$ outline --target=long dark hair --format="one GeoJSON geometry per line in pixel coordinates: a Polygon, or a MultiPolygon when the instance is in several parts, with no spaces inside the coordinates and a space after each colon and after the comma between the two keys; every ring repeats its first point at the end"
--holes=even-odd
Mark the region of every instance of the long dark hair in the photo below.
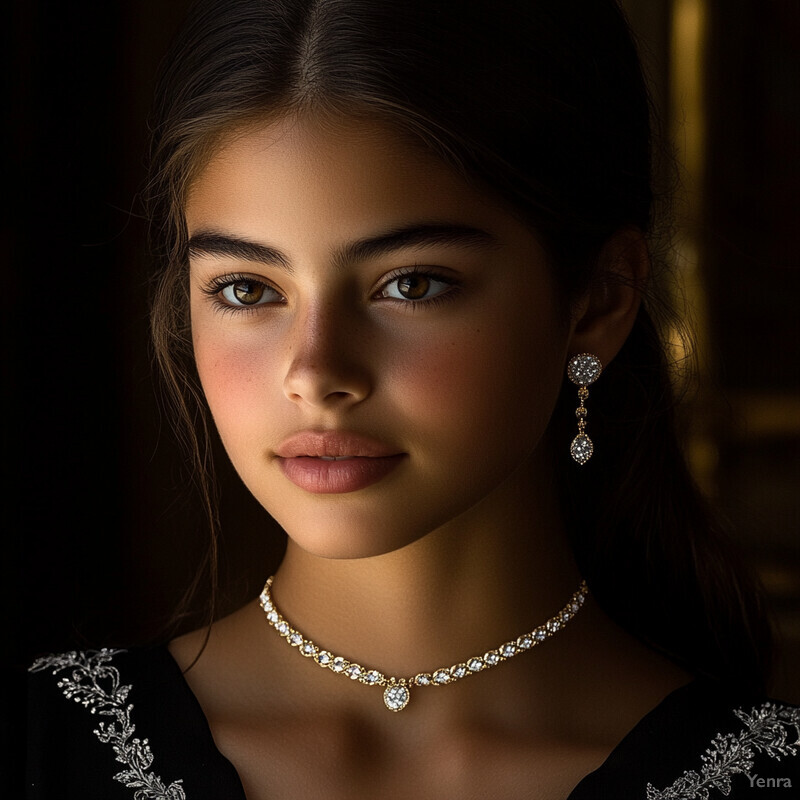
{"type": "MultiPolygon", "coordinates": [[[[208,468],[207,415],[193,366],[189,333],[186,234],[183,206],[187,190],[224,132],[257,119],[289,113],[346,114],[378,118],[425,145],[464,176],[509,205],[539,234],[556,269],[566,305],[594,281],[603,279],[598,257],[611,235],[627,226],[650,234],[653,223],[651,109],[634,42],[622,12],[613,0],[460,0],[201,0],[193,9],[168,58],[159,83],[153,123],[151,206],[154,238],[162,264],[151,314],[155,349],[193,453],[212,524],[215,514],[208,468]]],[[[760,687],[766,677],[771,642],[755,580],[737,559],[691,479],[676,435],[674,394],[664,340],[665,328],[674,325],[656,279],[646,288],[644,302],[627,343],[592,391],[592,433],[598,451],[584,468],[574,464],[566,453],[556,466],[564,513],[581,569],[603,608],[628,630],[693,671],[760,687]]],[[[574,434],[576,395],[567,381],[551,421],[551,435],[566,444],[574,434]]]]}

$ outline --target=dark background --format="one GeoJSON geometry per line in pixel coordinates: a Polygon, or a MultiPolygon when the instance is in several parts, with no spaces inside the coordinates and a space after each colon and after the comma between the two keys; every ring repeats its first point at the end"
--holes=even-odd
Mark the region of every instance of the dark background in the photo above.
{"type": "MultiPolygon", "coordinates": [[[[148,110],[157,65],[187,5],[186,1],[55,2],[15,2],[2,49],[12,57],[6,70],[2,236],[2,289],[4,412],[3,603],[15,663],[24,664],[37,654],[77,646],[147,641],[169,616],[198,567],[206,537],[203,519],[194,509],[189,468],[174,443],[152,378],[147,328],[148,260],[139,194],[143,184],[148,110]]],[[[688,404],[689,452],[702,485],[736,526],[737,535],[768,585],[784,642],[775,693],[800,701],[800,495],[799,268],[800,5],[793,0],[631,0],[625,4],[645,41],[655,95],[673,132],[681,138],[681,104],[672,97],[681,42],[673,38],[678,16],[694,5],[703,12],[704,55],[697,69],[704,119],[702,158],[684,184],[689,198],[679,214],[688,242],[687,290],[700,341],[705,344],[700,381],[688,404]]],[[[253,596],[281,552],[281,537],[229,470],[223,469],[222,605],[231,608],[253,596]]]]}
{"type": "MultiPolygon", "coordinates": [[[[176,446],[152,375],[147,316],[151,266],[146,247],[147,228],[139,195],[143,188],[148,116],[157,66],[189,3],[149,1],[101,3],[17,2],[8,51],[15,53],[9,90],[7,211],[3,222],[5,374],[11,413],[7,413],[6,540],[15,553],[4,565],[13,571],[6,583],[17,657],[25,661],[36,653],[70,646],[147,640],[167,620],[198,568],[207,540],[205,521],[197,511],[188,463],[176,446]]],[[[236,534],[223,541],[223,583],[230,586],[229,608],[253,594],[252,563],[263,573],[281,547],[269,520],[229,472],[223,469],[224,497],[236,534]]]]}

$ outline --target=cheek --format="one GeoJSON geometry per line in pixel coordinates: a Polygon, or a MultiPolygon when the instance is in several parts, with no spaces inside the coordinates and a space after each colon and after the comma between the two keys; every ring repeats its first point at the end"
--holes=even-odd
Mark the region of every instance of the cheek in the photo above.
{"type": "Polygon", "coordinates": [[[198,372],[205,396],[221,437],[226,441],[230,439],[227,431],[264,419],[264,400],[268,396],[264,378],[272,373],[274,356],[268,348],[251,346],[246,342],[230,342],[219,336],[203,336],[202,332],[194,335],[194,351],[198,372]]]}
{"type": "Polygon", "coordinates": [[[402,397],[404,415],[430,430],[432,435],[451,434],[455,443],[480,436],[499,439],[506,447],[518,440],[532,446],[531,436],[538,439],[548,421],[560,387],[561,342],[552,334],[554,327],[540,326],[494,325],[460,331],[451,337],[420,342],[396,367],[397,397],[402,397]]]}

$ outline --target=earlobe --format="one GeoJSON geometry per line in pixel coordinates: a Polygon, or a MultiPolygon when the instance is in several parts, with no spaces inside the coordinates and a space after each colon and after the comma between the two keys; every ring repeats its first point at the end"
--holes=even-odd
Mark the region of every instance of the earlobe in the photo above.
{"type": "Polygon", "coordinates": [[[645,235],[637,228],[627,227],[619,230],[604,245],[600,255],[597,276],[585,294],[574,307],[575,321],[569,348],[571,354],[586,352],[596,354],[606,366],[618,353],[628,336],[635,321],[650,271],[650,255],[645,235]]]}

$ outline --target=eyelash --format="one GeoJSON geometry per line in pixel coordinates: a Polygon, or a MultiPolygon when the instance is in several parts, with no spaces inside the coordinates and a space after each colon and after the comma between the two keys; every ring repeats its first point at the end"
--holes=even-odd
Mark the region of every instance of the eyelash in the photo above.
{"type": "Polygon", "coordinates": [[[235,314],[246,313],[256,313],[266,305],[273,305],[270,303],[265,303],[233,305],[221,298],[223,290],[238,283],[248,283],[274,292],[284,300],[282,293],[275,287],[263,280],[252,278],[246,274],[229,274],[213,278],[202,291],[211,298],[217,310],[223,313],[231,313],[235,314]]]}
{"type": "MultiPolygon", "coordinates": [[[[373,295],[372,299],[397,303],[412,310],[424,307],[434,307],[456,298],[462,285],[456,280],[433,269],[412,266],[397,270],[384,281],[373,295]],[[400,300],[396,298],[380,296],[391,284],[408,275],[416,275],[446,284],[449,288],[429,298],[400,300]]],[[[238,283],[249,283],[273,291],[286,302],[281,292],[269,283],[263,280],[253,278],[244,274],[228,274],[214,278],[201,290],[211,298],[218,310],[223,313],[254,313],[267,305],[279,305],[283,303],[265,303],[232,305],[221,298],[223,290],[238,283]]]]}
{"type": "Polygon", "coordinates": [[[456,298],[461,288],[461,284],[451,276],[445,275],[432,268],[417,266],[411,266],[397,270],[387,278],[373,295],[374,298],[384,301],[392,301],[412,310],[423,307],[433,307],[456,298]],[[449,287],[440,293],[431,297],[418,300],[407,299],[402,301],[396,298],[378,296],[383,292],[393,283],[408,275],[416,275],[445,284],[449,287]]]}

